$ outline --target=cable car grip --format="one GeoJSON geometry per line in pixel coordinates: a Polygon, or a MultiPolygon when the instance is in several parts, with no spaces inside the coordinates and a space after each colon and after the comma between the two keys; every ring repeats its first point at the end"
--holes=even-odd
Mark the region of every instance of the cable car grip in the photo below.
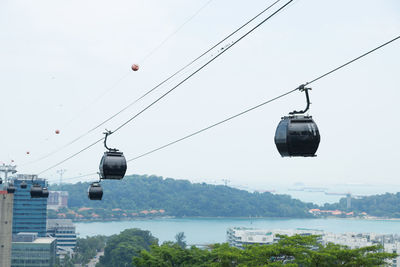
{"type": "Polygon", "coordinates": [[[107,145],[107,137],[113,133],[113,132],[106,129],[106,132],[102,133],[105,134],[104,145],[106,149],[112,152],[116,152],[119,150],[115,148],[109,148],[107,145]]]}
{"type": "Polygon", "coordinates": [[[303,84],[299,86],[298,89],[299,90],[302,92],[304,91],[306,96],[307,105],[305,109],[303,110],[298,111],[294,110],[293,112],[289,112],[290,115],[299,114],[303,114],[308,111],[311,103],[310,102],[308,90],[313,90],[310,88],[305,87],[306,85],[307,84],[303,84]]]}

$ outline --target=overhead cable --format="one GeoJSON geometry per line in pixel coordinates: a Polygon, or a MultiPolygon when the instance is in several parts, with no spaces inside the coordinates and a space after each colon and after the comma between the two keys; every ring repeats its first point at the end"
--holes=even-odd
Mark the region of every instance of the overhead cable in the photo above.
{"type": "Polygon", "coordinates": [[[39,175],[49,170],[54,168],[71,159],[83,152],[92,147],[98,143],[104,140],[106,138],[102,137],[104,138],[98,139],[98,140],[94,142],[82,149],[68,157],[61,161],[53,165],[38,173],[38,175],[39,175]]]}
{"type": "Polygon", "coordinates": [[[138,159],[153,153],[189,138],[215,127],[247,113],[254,110],[290,94],[304,87],[305,85],[309,85],[329,75],[362,58],[374,52],[395,41],[400,39],[400,35],[387,42],[349,61],[327,72],[304,84],[298,87],[278,96],[263,102],[259,104],[227,118],[190,134],[171,142],[154,149],[130,159],[126,162],[130,162],[138,159]]]}
{"type": "Polygon", "coordinates": [[[132,117],[122,124],[115,129],[111,134],[115,133],[116,132],[128,124],[143,113],[148,109],[165,97],[177,88],[188,80],[199,72],[208,65],[242,40],[246,37],[256,29],[262,25],[271,18],[282,10],[292,2],[295,0],[290,0],[274,12],[255,26],[248,31],[235,41],[213,57],[200,67],[180,82],[165,93],[158,98],[132,117]]]}
{"type": "MultiPolygon", "coordinates": [[[[127,162],[134,161],[148,155],[180,142],[213,128],[217,126],[241,116],[272,102],[290,94],[302,88],[306,85],[309,85],[321,79],[326,77],[331,74],[368,55],[382,48],[399,39],[400,39],[400,35],[376,47],[345,63],[317,77],[306,83],[301,85],[296,88],[289,91],[259,104],[236,114],[218,122],[206,127],[180,138],[154,149],[127,160],[127,162]]],[[[87,177],[92,174],[88,174],[87,177]]]]}
{"type": "Polygon", "coordinates": [[[171,33],[162,41],[155,47],[146,55],[140,60],[140,63],[144,62],[146,60],[158,50],[171,38],[176,34],[187,24],[197,16],[204,8],[210,4],[213,0],[209,0],[202,6],[192,15],[182,24],[174,31],[171,33]]]}
{"type": "Polygon", "coordinates": [[[234,31],[217,43],[205,51],[199,56],[194,59],[174,73],[152,88],[145,93],[141,96],[120,110],[103,121],[79,136],[67,143],[63,146],[45,155],[34,161],[30,162],[24,165],[32,164],[47,158],[53,155],[75,143],[79,140],[98,129],[99,128],[119,115],[134,105],[148,95],[166,83],[192,65],[219,45],[231,37],[239,31],[245,27],[267,11],[282,0],[277,0],[267,7],[251,19],[234,31]]]}
{"type": "MultiPolygon", "coordinates": [[[[248,31],[235,41],[213,57],[200,67],[172,88],[158,98],[132,117],[119,126],[113,131],[112,131],[110,135],[118,131],[139,116],[147,110],[169,94],[200,71],[239,42],[242,40],[252,32],[282,10],[292,2],[295,0],[290,0],[270,15],[248,31]]],[[[78,152],[72,155],[58,163],[55,164],[43,171],[38,174],[40,174],[53,168],[61,164],[83,152],[96,144],[104,139],[104,137],[84,148],[78,152]]],[[[123,111],[122,109],[119,113],[115,114],[111,117],[91,130],[90,132],[98,128],[103,124],[123,111]]],[[[268,7],[266,10],[271,7],[275,4],[281,0],[278,0],[268,7]]],[[[151,92],[150,91],[144,95],[136,101],[140,100],[142,98],[147,94],[151,92]]],[[[74,142],[81,138],[81,136],[73,141],[74,142]]],[[[133,106],[133,103],[129,104],[133,106]]],[[[155,88],[151,89],[154,90],[155,88]]]]}

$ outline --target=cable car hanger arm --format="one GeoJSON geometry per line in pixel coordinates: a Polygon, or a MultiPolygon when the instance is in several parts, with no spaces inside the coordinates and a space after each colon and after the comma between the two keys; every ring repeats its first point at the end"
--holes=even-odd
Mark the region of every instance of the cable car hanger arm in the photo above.
{"type": "Polygon", "coordinates": [[[116,152],[119,150],[115,148],[109,148],[107,145],[107,137],[113,133],[112,131],[106,129],[106,132],[102,133],[105,134],[104,143],[105,148],[110,151],[116,152]]]}
{"type": "Polygon", "coordinates": [[[299,114],[303,114],[308,111],[311,103],[310,102],[308,90],[313,90],[310,88],[304,87],[307,85],[305,84],[301,84],[297,89],[301,91],[304,91],[306,96],[307,105],[305,109],[303,110],[298,111],[294,110],[293,112],[289,112],[290,115],[299,114]]]}

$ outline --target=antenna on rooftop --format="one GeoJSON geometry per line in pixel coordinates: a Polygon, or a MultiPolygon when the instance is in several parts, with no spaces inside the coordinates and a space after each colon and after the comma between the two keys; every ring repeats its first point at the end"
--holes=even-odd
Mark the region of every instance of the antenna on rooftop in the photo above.
{"type": "Polygon", "coordinates": [[[60,180],[59,185],[63,184],[62,183],[62,180],[63,174],[68,170],[64,169],[59,169],[61,170],[57,170],[57,172],[60,176],[60,180]]]}

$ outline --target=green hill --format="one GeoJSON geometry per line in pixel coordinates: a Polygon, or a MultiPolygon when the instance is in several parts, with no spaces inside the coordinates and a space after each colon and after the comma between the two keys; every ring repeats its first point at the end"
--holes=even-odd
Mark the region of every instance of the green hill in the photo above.
{"type": "MultiPolygon", "coordinates": [[[[370,215],[380,217],[400,218],[400,192],[394,194],[390,193],[369,196],[358,199],[352,198],[351,201],[351,208],[348,210],[360,213],[365,212],[370,215]]],[[[346,210],[347,204],[346,198],[341,198],[339,203],[329,204],[325,204],[323,209],[335,209],[346,210]]]]}
{"type": "Polygon", "coordinates": [[[178,180],[153,176],[141,175],[130,175],[119,181],[101,181],[104,192],[103,199],[99,201],[90,201],[87,196],[88,182],[82,183],[58,185],[51,185],[49,190],[61,190],[69,192],[69,208],[76,210],[82,207],[90,207],[94,209],[86,211],[85,218],[94,213],[103,218],[109,216],[116,218],[123,216],[129,216],[144,210],[165,210],[164,215],[180,217],[220,217],[298,217],[311,217],[307,210],[316,206],[296,200],[287,195],[277,195],[269,193],[253,193],[221,185],[212,185],[204,183],[192,183],[186,180],[178,180]],[[114,209],[114,213],[110,213],[114,209]]]}

